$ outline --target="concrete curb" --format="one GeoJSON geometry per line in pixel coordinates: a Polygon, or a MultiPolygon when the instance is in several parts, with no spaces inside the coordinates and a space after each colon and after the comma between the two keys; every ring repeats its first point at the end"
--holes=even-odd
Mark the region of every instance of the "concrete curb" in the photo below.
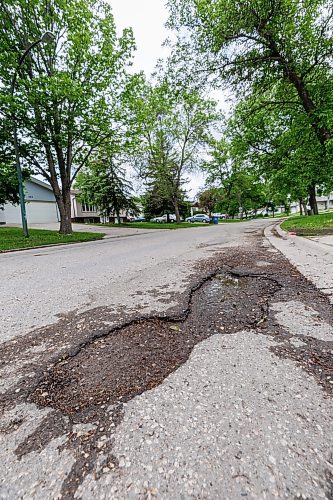
{"type": "Polygon", "coordinates": [[[266,230],[270,229],[270,228],[275,230],[282,239],[286,240],[290,239],[295,240],[295,238],[298,240],[305,240],[310,241],[314,244],[320,246],[325,253],[327,251],[327,247],[330,246],[317,240],[310,236],[300,236],[293,233],[289,233],[289,232],[282,229],[280,225],[283,221],[281,223],[281,221],[271,226],[268,226],[264,229],[266,234],[266,230]]]}
{"type": "Polygon", "coordinates": [[[274,225],[274,227],[277,232],[282,238],[287,239],[288,237],[288,232],[282,229],[280,225],[283,221],[281,223],[281,221],[274,225]]]}
{"type": "Polygon", "coordinates": [[[1,250],[0,252],[0,256],[3,254],[26,251],[27,250],[33,250],[49,248],[74,245],[85,243],[94,243],[100,241],[101,241],[106,238],[104,237],[93,240],[77,241],[75,241],[67,243],[62,243],[48,244],[36,246],[20,248],[5,250],[1,250]]]}
{"type": "Polygon", "coordinates": [[[328,296],[331,303],[333,304],[333,247],[321,243],[307,238],[289,235],[279,227],[280,222],[266,227],[264,231],[264,235],[270,243],[288,259],[290,263],[310,281],[323,293],[328,296]],[[273,233],[273,229],[277,231],[278,236],[273,233]]]}

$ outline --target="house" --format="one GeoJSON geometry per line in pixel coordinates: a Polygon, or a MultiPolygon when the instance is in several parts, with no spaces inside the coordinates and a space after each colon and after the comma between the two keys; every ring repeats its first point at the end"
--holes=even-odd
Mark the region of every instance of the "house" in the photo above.
{"type": "MultiPolygon", "coordinates": [[[[98,209],[98,208],[90,204],[80,201],[80,196],[79,198],[80,191],[74,188],[71,192],[71,217],[73,222],[90,223],[117,223],[118,221],[115,214],[113,212],[108,216],[103,216],[98,209]]],[[[128,222],[133,214],[129,213],[125,211],[121,211],[120,214],[121,223],[128,222]]],[[[137,208],[143,213],[143,208],[140,204],[137,208]]]]}
{"type": "Polygon", "coordinates": [[[328,194],[330,195],[324,196],[317,196],[316,198],[317,200],[318,210],[328,210],[333,209],[333,193],[328,194]]]}
{"type": "MultiPolygon", "coordinates": [[[[316,196],[317,204],[319,212],[320,211],[328,211],[333,209],[333,192],[326,196],[316,196]]],[[[298,202],[293,202],[289,204],[289,210],[290,214],[295,214],[300,213],[300,207],[298,202]]],[[[286,210],[284,206],[281,206],[276,208],[275,213],[276,211],[276,214],[282,213],[286,210]]],[[[307,208],[310,209],[310,205],[307,205],[307,208]]]]}
{"type": "Polygon", "coordinates": [[[193,201],[189,201],[190,207],[190,215],[193,216],[197,213],[202,213],[202,208],[200,208],[199,203],[198,201],[192,200],[193,201]]]}
{"type": "Polygon", "coordinates": [[[95,206],[79,201],[79,190],[73,189],[70,194],[71,200],[71,218],[73,222],[90,223],[97,223],[101,222],[100,212],[98,210],[95,206]]]}
{"type": "MultiPolygon", "coordinates": [[[[52,189],[50,185],[38,179],[31,177],[30,179],[26,180],[24,185],[26,210],[28,224],[37,223],[55,223],[60,221],[59,214],[55,198],[52,189]]],[[[21,213],[20,206],[6,203],[0,211],[0,224],[21,224],[21,213]]]]}

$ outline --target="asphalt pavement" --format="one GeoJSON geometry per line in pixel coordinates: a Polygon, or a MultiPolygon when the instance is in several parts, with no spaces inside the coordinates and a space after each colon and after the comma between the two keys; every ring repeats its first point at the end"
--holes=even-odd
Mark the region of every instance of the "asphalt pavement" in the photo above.
{"type": "MultiPolygon", "coordinates": [[[[333,320],[331,298],[333,246],[297,237],[290,238],[269,229],[272,221],[257,221],[170,231],[128,232],[100,241],[67,246],[29,250],[0,256],[1,317],[0,340],[1,372],[0,463],[0,499],[49,499],[72,498],[95,499],[218,499],[333,498],[332,403],[333,376],[328,365],[333,353],[333,320]],[[231,278],[223,278],[223,289],[231,298],[219,295],[222,306],[228,303],[212,332],[194,346],[190,354],[168,371],[160,382],[124,400],[88,405],[84,413],[62,412],[52,400],[53,391],[66,392],[70,378],[55,377],[53,370],[58,363],[69,364],[75,373],[75,363],[87,363],[90,359],[76,356],[97,343],[103,357],[103,339],[143,317],[185,317],[196,289],[222,265],[231,278]],[[240,318],[246,305],[232,298],[231,287],[242,296],[243,278],[248,280],[246,307],[251,317],[251,299],[261,315],[242,329],[232,328],[232,317],[240,318]],[[38,387],[50,404],[42,406],[32,396],[38,387]],[[267,293],[261,302],[258,292],[267,293]]],[[[219,285],[213,281],[201,300],[215,300],[219,285]]],[[[132,355],[124,349],[118,353],[121,363],[132,355]]],[[[181,328],[171,326],[174,335],[181,335],[181,328]]]]}
{"type": "MultiPolygon", "coordinates": [[[[167,310],[176,303],[173,299],[177,294],[186,290],[189,280],[195,269],[195,264],[210,256],[214,252],[225,247],[242,245],[247,231],[252,231],[259,225],[255,222],[242,224],[242,231],[237,224],[189,228],[182,230],[157,230],[145,231],[134,229],[110,229],[111,238],[91,243],[83,243],[58,247],[48,247],[10,253],[0,256],[0,292],[3,313],[0,319],[0,339],[4,341],[24,334],[33,329],[57,321],[60,315],[108,306],[116,312],[121,308],[142,313],[167,310]]],[[[85,226],[85,230],[96,230],[96,226],[85,226]]]]}

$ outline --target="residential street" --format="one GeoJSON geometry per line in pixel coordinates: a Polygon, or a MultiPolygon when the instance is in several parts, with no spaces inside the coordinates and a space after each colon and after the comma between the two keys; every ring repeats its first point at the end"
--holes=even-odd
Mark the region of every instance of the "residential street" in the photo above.
{"type": "Polygon", "coordinates": [[[0,326],[0,464],[0,499],[180,499],[216,499],[333,498],[332,409],[333,371],[333,246],[329,240],[318,241],[286,236],[267,219],[169,231],[163,230],[110,229],[105,240],[65,246],[33,249],[0,255],[1,320],[0,326]]]}

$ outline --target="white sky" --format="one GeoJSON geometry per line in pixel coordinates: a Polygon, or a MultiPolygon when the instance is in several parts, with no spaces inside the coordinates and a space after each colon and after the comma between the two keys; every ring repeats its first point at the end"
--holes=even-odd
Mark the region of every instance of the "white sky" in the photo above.
{"type": "Polygon", "coordinates": [[[148,77],[154,69],[156,63],[159,58],[165,57],[169,54],[169,50],[162,47],[162,43],[168,37],[168,32],[164,26],[168,16],[168,12],[164,5],[165,0],[107,0],[112,7],[117,28],[119,31],[127,27],[133,28],[137,49],[135,56],[134,71],[144,70],[148,77]]]}
{"type": "MultiPolygon", "coordinates": [[[[168,13],[165,4],[165,0],[106,0],[111,4],[117,28],[120,32],[124,27],[132,27],[137,47],[133,67],[134,71],[144,71],[148,78],[154,69],[158,59],[167,57],[169,53],[169,49],[161,47],[163,42],[169,34],[164,25],[168,17],[168,13]]],[[[204,178],[202,174],[192,174],[190,183],[186,186],[189,196],[193,197],[204,184],[204,178]]]]}

